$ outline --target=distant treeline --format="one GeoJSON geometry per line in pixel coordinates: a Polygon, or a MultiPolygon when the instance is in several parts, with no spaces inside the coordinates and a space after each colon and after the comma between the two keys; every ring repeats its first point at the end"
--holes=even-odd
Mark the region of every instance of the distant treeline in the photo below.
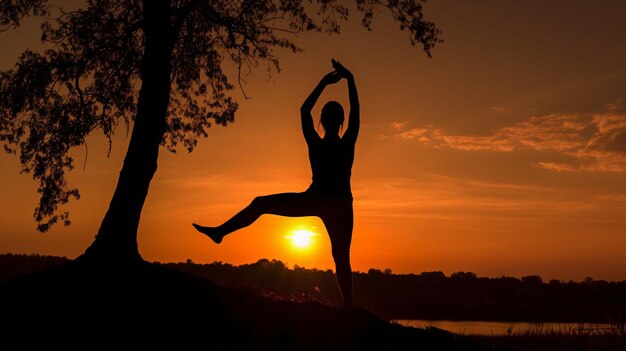
{"type": "Polygon", "coordinates": [[[11,278],[21,275],[34,273],[57,267],[72,261],[65,257],[51,256],[47,256],[35,254],[26,255],[22,254],[12,254],[0,254],[0,283],[11,278]]]}
{"type": "MultiPolygon", "coordinates": [[[[354,277],[354,289],[355,303],[387,318],[394,319],[475,320],[559,322],[624,322],[626,309],[626,281],[618,282],[597,281],[589,278],[582,282],[563,282],[552,280],[545,284],[540,276],[488,278],[480,277],[470,272],[458,272],[448,276],[439,271],[416,274],[394,274],[389,270],[370,269],[367,273],[355,272],[354,277]]],[[[296,266],[290,270],[282,261],[262,259],[255,263],[238,266],[217,262],[211,264],[171,263],[164,265],[229,286],[249,286],[264,294],[281,298],[317,300],[328,303],[339,300],[339,293],[332,270],[307,269],[296,266]]]]}
{"type": "MultiPolygon", "coordinates": [[[[448,276],[441,272],[426,272],[419,274],[394,274],[389,270],[370,269],[367,273],[354,272],[354,289],[355,303],[387,318],[397,319],[474,320],[561,322],[582,322],[623,323],[626,319],[626,281],[610,282],[588,278],[581,282],[551,280],[545,284],[540,276],[487,278],[468,272],[458,272],[448,276]]],[[[333,272],[329,270],[307,269],[296,266],[291,270],[282,261],[262,259],[255,263],[236,266],[220,262],[208,264],[196,264],[189,260],[184,263],[157,263],[164,266],[210,280],[220,285],[235,288],[251,288],[259,294],[277,299],[310,300],[333,304],[340,299],[333,272]]],[[[69,261],[65,258],[31,255],[9,255],[0,255],[0,281],[15,276],[58,266],[69,261]]]]}

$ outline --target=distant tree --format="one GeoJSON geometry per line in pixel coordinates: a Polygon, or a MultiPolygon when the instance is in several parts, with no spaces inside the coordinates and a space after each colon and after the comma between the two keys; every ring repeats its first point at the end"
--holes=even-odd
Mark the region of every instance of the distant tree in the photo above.
{"type": "Polygon", "coordinates": [[[551,279],[548,284],[551,286],[557,287],[555,286],[560,286],[560,284],[561,284],[559,280],[555,279],[551,279]]]}
{"type": "Polygon", "coordinates": [[[539,276],[535,275],[531,275],[529,276],[525,276],[521,278],[521,280],[523,284],[532,285],[539,285],[543,284],[543,279],[539,276]]]}
{"type": "Polygon", "coordinates": [[[496,278],[497,284],[504,287],[505,286],[512,289],[520,286],[521,284],[521,280],[517,278],[504,276],[500,276],[502,277],[496,278]]]}
{"type": "MultiPolygon", "coordinates": [[[[0,139],[6,152],[18,154],[23,172],[30,172],[38,183],[39,202],[34,214],[40,231],[45,232],[56,222],[70,224],[69,213],[59,208],[73,198],[79,199],[79,190],[69,186],[65,176],[75,165],[69,154],[71,149],[85,144],[86,137],[96,130],[108,138],[110,151],[112,136],[121,122],[133,130],[114,194],[94,241],[80,259],[85,260],[128,262],[140,262],[136,237],[140,216],[157,163],[160,145],[173,152],[181,146],[190,152],[212,124],[225,125],[234,121],[237,103],[227,94],[234,86],[221,67],[225,60],[234,63],[240,72],[265,63],[279,71],[275,49],[280,48],[296,53],[302,50],[290,39],[293,34],[309,31],[339,33],[341,22],[348,19],[349,9],[337,0],[88,0],[82,8],[67,11],[44,0],[5,0],[0,3],[0,32],[15,29],[26,17],[40,17],[45,20],[41,27],[41,39],[47,49],[41,53],[26,50],[19,58],[14,68],[0,72],[0,139]]],[[[428,56],[439,39],[439,30],[423,17],[423,0],[355,0],[354,4],[366,29],[371,29],[374,14],[378,8],[387,8],[400,28],[409,32],[411,45],[421,45],[428,56]]]]}
{"type": "Polygon", "coordinates": [[[471,272],[456,272],[452,274],[451,273],[451,278],[454,279],[461,279],[472,280],[477,279],[477,275],[475,273],[471,272]]]}
{"type": "Polygon", "coordinates": [[[383,274],[383,272],[379,269],[374,268],[370,268],[367,273],[370,276],[382,276],[383,274]]]}
{"type": "Polygon", "coordinates": [[[440,271],[434,271],[430,272],[423,272],[418,275],[423,278],[434,279],[445,279],[446,277],[444,273],[440,271]]]}

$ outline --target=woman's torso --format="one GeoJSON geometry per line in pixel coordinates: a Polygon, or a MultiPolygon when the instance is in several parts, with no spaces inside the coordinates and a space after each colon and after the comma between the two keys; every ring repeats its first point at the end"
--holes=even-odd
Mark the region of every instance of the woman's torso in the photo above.
{"type": "Polygon", "coordinates": [[[347,197],[352,198],[350,185],[351,169],[354,158],[354,144],[345,141],[341,139],[319,139],[309,145],[309,156],[312,172],[312,183],[307,192],[313,192],[317,194],[334,197],[347,197]]]}

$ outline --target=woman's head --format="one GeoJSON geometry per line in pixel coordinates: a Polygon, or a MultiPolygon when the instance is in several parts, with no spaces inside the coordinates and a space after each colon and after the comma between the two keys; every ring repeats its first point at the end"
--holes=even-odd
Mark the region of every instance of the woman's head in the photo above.
{"type": "Polygon", "coordinates": [[[338,135],[339,131],[343,124],[344,120],[344,112],[343,108],[341,104],[335,101],[329,101],[322,108],[320,121],[324,129],[326,135],[338,135]]]}

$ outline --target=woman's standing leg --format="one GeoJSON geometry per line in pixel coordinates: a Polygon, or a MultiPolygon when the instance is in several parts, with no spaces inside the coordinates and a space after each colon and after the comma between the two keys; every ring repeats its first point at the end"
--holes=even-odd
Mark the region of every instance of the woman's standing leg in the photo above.
{"type": "Polygon", "coordinates": [[[219,243],[222,241],[223,237],[239,229],[249,226],[263,214],[272,214],[293,217],[298,217],[310,215],[311,211],[310,207],[310,197],[305,193],[283,193],[256,197],[248,206],[221,225],[216,227],[205,227],[194,223],[193,225],[197,230],[211,238],[214,242],[219,243]]]}
{"type": "Polygon", "coordinates": [[[341,291],[343,302],[345,307],[353,307],[352,292],[352,273],[350,261],[350,249],[353,227],[353,215],[352,202],[350,201],[349,205],[341,206],[341,208],[331,213],[325,214],[322,218],[330,238],[332,249],[332,254],[336,267],[336,275],[338,284],[341,291]]]}

